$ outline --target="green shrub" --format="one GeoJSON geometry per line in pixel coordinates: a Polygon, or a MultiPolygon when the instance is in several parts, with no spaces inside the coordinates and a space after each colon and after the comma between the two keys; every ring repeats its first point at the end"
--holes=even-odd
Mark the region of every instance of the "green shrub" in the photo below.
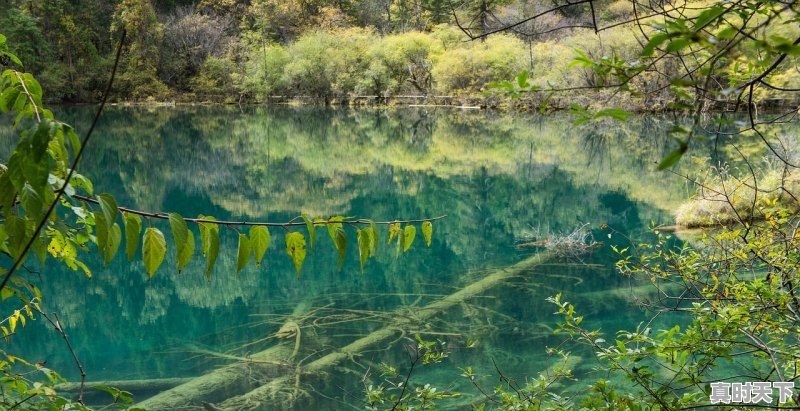
{"type": "Polygon", "coordinates": [[[286,67],[291,60],[289,53],[286,48],[276,44],[270,44],[258,42],[249,48],[245,57],[245,63],[244,72],[240,81],[240,86],[245,93],[253,96],[260,101],[264,101],[268,96],[286,94],[288,84],[284,72],[286,67]]]}
{"type": "Polygon", "coordinates": [[[436,62],[432,71],[437,90],[443,93],[465,94],[478,92],[490,82],[500,79],[514,78],[520,71],[525,69],[528,63],[526,46],[518,39],[508,35],[498,35],[487,38],[486,41],[470,43],[466,46],[461,48],[449,49],[442,54],[436,62]]]}
{"type": "Polygon", "coordinates": [[[370,63],[367,69],[361,77],[359,91],[376,95],[393,94],[407,92],[427,94],[432,90],[432,71],[435,59],[443,52],[440,42],[430,34],[413,31],[406,33],[388,36],[373,45],[368,52],[370,63]]]}

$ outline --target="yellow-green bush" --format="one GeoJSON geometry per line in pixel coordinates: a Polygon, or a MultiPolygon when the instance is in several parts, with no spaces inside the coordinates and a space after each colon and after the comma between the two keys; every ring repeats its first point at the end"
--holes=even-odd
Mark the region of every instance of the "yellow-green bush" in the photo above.
{"type": "Polygon", "coordinates": [[[435,63],[432,72],[438,92],[459,94],[476,93],[483,89],[488,83],[500,79],[507,79],[512,78],[527,67],[527,49],[523,42],[516,38],[508,35],[494,35],[483,41],[468,43],[463,47],[451,49],[444,52],[435,63]]]}
{"type": "Polygon", "coordinates": [[[257,100],[262,100],[271,95],[279,95],[286,92],[287,82],[284,73],[285,67],[290,61],[290,56],[287,50],[280,45],[263,43],[252,46],[248,52],[243,77],[240,81],[241,86],[246,93],[255,96],[257,100]]]}
{"type": "Polygon", "coordinates": [[[434,62],[443,51],[442,43],[430,34],[413,31],[406,33],[388,36],[377,42],[371,47],[368,54],[370,62],[368,69],[361,78],[359,90],[363,92],[376,95],[393,94],[401,92],[410,92],[427,94],[432,89],[432,71],[434,62]]]}

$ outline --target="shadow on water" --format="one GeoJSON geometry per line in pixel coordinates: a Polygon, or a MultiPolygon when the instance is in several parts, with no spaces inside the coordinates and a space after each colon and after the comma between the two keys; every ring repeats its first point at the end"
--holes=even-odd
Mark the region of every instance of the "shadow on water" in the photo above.
{"type": "MultiPolygon", "coordinates": [[[[399,257],[392,246],[382,245],[377,259],[360,272],[355,247],[350,247],[345,266],[339,272],[331,242],[321,230],[299,278],[283,252],[283,230],[272,230],[273,240],[263,268],[250,267],[235,275],[235,232],[224,229],[219,263],[210,282],[203,277],[204,262],[197,256],[183,273],[176,274],[174,253],[151,281],[146,279],[140,260],[129,263],[121,256],[103,269],[99,258],[91,257],[92,279],[49,265],[38,279],[50,310],[60,314],[92,381],[196,376],[277,343],[273,336],[299,304],[318,310],[305,324],[298,358],[314,359],[395,321],[390,312],[428,304],[478,279],[494,268],[514,264],[532,253],[514,248],[515,240],[531,232],[566,233],[583,223],[609,224],[624,233],[638,236],[651,222],[670,223],[670,210],[688,194],[684,182],[655,172],[653,163],[667,153],[666,120],[640,117],[629,122],[574,126],[566,119],[445,110],[359,110],[308,108],[206,108],[109,109],[80,169],[94,180],[97,192],[112,192],[121,204],[139,209],[178,212],[187,217],[207,213],[218,218],[285,221],[302,212],[317,217],[337,214],[385,220],[450,215],[434,225],[433,243],[426,249],[420,237],[410,252],[399,257]]],[[[613,270],[614,255],[604,247],[581,263],[554,260],[416,326],[413,332],[459,346],[468,338],[479,341],[476,349],[455,352],[444,367],[420,372],[418,379],[474,395],[459,377],[458,367],[473,366],[490,388],[496,382],[491,359],[508,375],[522,380],[550,366],[544,347],[559,343],[551,333],[556,320],[545,298],[560,291],[587,314],[587,322],[616,329],[634,326],[644,317],[620,290],[630,285],[613,270]]],[[[383,361],[403,366],[408,362],[401,339],[392,345],[371,348],[331,371],[324,382],[302,388],[317,409],[339,409],[346,403],[362,409],[361,375],[383,361]]],[[[12,348],[75,379],[68,352],[43,324],[33,324],[12,342],[12,348]]],[[[83,130],[91,115],[87,109],[63,108],[61,117],[83,130]]],[[[579,376],[588,374],[594,362],[586,355],[577,366],[579,376]]],[[[595,237],[609,244],[619,240],[595,230],[595,237]]],[[[3,135],[2,151],[10,147],[10,136],[3,135]]]]}

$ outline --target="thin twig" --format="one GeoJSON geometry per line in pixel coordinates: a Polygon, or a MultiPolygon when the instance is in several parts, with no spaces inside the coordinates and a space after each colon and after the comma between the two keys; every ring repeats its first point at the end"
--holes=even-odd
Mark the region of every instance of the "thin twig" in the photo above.
{"type": "Polygon", "coordinates": [[[83,399],[86,377],[86,372],[75,351],[59,319],[57,314],[54,314],[55,320],[51,319],[46,313],[39,308],[34,306],[34,309],[54,327],[56,331],[60,333],[66,344],[81,374],[81,378],[78,401],[81,404],[85,404],[83,399]]]}
{"type": "MultiPolygon", "coordinates": [[[[198,223],[208,223],[226,226],[264,226],[281,227],[306,226],[305,221],[295,221],[301,217],[296,217],[286,222],[237,221],[215,220],[200,218],[183,218],[184,221],[198,223]]],[[[365,219],[359,219],[339,221],[332,221],[328,220],[320,221],[314,221],[312,225],[347,224],[353,225],[356,224],[363,225],[367,224],[386,225],[398,223],[403,224],[429,222],[447,218],[447,214],[430,218],[402,220],[382,221],[373,221],[365,219]]],[[[117,207],[120,211],[147,217],[165,220],[169,218],[169,214],[162,212],[152,212],[137,210],[126,207],[117,207]]],[[[78,200],[94,204],[99,204],[99,201],[93,198],[80,195],[73,195],[72,197],[78,200]]]]}

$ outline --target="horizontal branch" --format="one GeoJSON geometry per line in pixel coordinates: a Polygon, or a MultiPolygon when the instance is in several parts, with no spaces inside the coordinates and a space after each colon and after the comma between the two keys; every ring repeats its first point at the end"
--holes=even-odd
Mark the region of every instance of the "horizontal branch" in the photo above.
{"type": "MultiPolygon", "coordinates": [[[[237,221],[215,220],[199,218],[188,218],[184,217],[183,219],[188,222],[199,223],[208,223],[226,226],[257,226],[280,227],[284,228],[289,227],[306,225],[305,221],[296,221],[299,217],[286,222],[237,221]]],[[[316,225],[341,224],[358,225],[376,224],[377,225],[388,225],[397,223],[404,224],[429,222],[447,218],[447,214],[429,218],[403,220],[381,221],[373,221],[366,219],[360,219],[340,221],[318,221],[312,222],[316,225]]],[[[120,211],[150,218],[154,218],[167,220],[169,217],[169,213],[157,212],[150,212],[138,210],[126,207],[117,207],[120,211]]],[[[99,204],[99,201],[93,198],[80,195],[73,195],[72,197],[78,200],[94,204],[99,204]]]]}

